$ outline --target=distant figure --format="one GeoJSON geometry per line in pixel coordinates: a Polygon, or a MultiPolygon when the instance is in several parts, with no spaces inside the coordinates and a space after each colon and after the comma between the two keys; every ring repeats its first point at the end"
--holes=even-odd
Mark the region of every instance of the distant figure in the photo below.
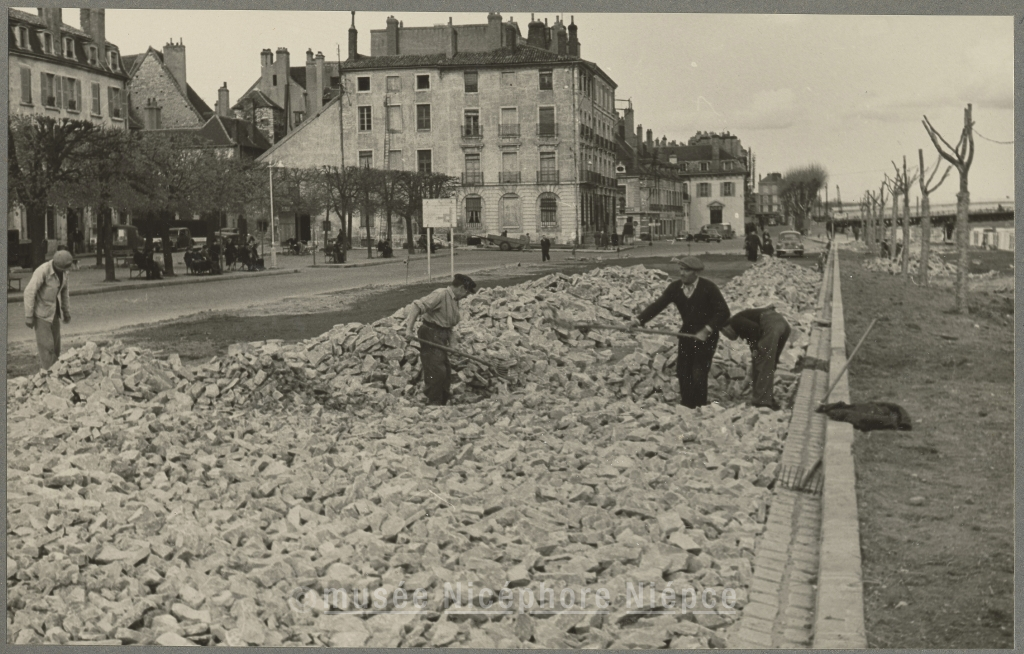
{"type": "Polygon", "coordinates": [[[761,241],[759,239],[755,230],[751,229],[748,232],[745,238],[745,248],[748,261],[754,262],[757,261],[759,254],[762,249],[761,241]]]}
{"type": "Polygon", "coordinates": [[[209,252],[210,272],[213,274],[219,274],[223,273],[220,263],[221,247],[217,238],[213,237],[209,246],[209,252]]]}
{"type": "Polygon", "coordinates": [[[545,236],[541,239],[540,243],[542,255],[542,262],[549,261],[550,259],[550,247],[551,243],[549,238],[545,236]]]}
{"type": "Polygon", "coordinates": [[[761,245],[762,253],[766,256],[774,256],[774,249],[770,234],[766,229],[763,233],[762,246],[761,245]]]}
{"type": "Polygon", "coordinates": [[[25,325],[35,330],[39,361],[43,370],[50,368],[60,355],[61,345],[60,322],[69,323],[71,318],[69,295],[69,272],[74,260],[73,255],[68,250],[58,250],[51,261],[44,263],[35,270],[24,292],[25,325]]]}
{"type": "Polygon", "coordinates": [[[501,232],[501,236],[503,237],[507,237],[508,236],[507,231],[508,230],[504,230],[501,232]]]}
{"type": "Polygon", "coordinates": [[[344,235],[340,231],[334,243],[334,249],[333,251],[335,263],[346,263],[346,253],[344,245],[344,235]]]}

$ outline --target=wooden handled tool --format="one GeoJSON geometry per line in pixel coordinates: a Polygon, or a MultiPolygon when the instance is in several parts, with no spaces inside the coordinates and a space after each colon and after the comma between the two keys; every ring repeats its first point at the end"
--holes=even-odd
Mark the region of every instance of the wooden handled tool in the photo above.
{"type": "Polygon", "coordinates": [[[449,353],[464,357],[477,362],[497,372],[498,376],[505,377],[508,372],[508,368],[492,362],[458,350],[444,346],[434,342],[424,340],[418,337],[413,336],[408,338],[416,341],[423,345],[436,348],[449,353]]]}
{"type": "Polygon", "coordinates": [[[635,332],[655,334],[666,335],[693,339],[698,340],[694,334],[689,334],[672,331],[613,325],[598,323],[573,323],[572,326],[576,328],[580,328],[602,330],[609,330],[627,332],[635,332]]]}

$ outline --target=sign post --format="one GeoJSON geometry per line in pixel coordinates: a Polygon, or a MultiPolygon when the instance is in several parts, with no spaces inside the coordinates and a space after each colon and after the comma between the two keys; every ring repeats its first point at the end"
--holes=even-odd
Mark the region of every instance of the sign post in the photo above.
{"type": "Polygon", "coordinates": [[[453,231],[455,224],[455,197],[438,199],[423,199],[423,226],[428,229],[427,255],[428,269],[428,280],[430,280],[430,257],[433,240],[433,228],[449,228],[450,240],[449,246],[452,250],[451,257],[451,273],[454,277],[454,270],[453,231]]]}

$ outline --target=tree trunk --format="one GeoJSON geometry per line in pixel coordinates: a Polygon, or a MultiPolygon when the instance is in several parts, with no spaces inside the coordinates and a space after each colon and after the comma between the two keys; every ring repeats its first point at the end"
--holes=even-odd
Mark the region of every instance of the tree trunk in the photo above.
{"type": "Polygon", "coordinates": [[[408,254],[415,254],[415,243],[413,238],[412,215],[405,215],[407,246],[408,254]]]}
{"type": "Polygon", "coordinates": [[[347,226],[346,235],[347,249],[353,249],[353,211],[350,207],[347,212],[347,226]]]}
{"type": "Polygon", "coordinates": [[[390,208],[386,212],[387,226],[386,237],[387,243],[391,243],[393,238],[392,231],[392,214],[390,208]]]}
{"type": "Polygon", "coordinates": [[[967,171],[965,169],[961,174],[961,189],[957,196],[956,242],[957,248],[957,258],[958,262],[955,288],[957,312],[965,315],[969,313],[968,300],[968,268],[969,262],[968,258],[969,230],[968,223],[970,199],[968,188],[967,171]]]}
{"type": "Polygon", "coordinates": [[[903,282],[907,283],[909,276],[910,244],[910,226],[909,203],[909,188],[908,192],[904,194],[903,229],[903,235],[904,245],[902,255],[902,266],[901,273],[903,278],[903,282]]]}
{"type": "Polygon", "coordinates": [[[920,285],[927,287],[929,282],[928,278],[929,272],[929,268],[928,264],[930,256],[930,229],[931,225],[929,196],[925,194],[921,199],[921,241],[922,239],[920,254],[920,285]]]}
{"type": "Polygon", "coordinates": [[[896,260],[896,234],[898,214],[898,194],[893,193],[893,207],[890,231],[890,243],[891,247],[890,254],[890,259],[894,261],[896,260]]]}
{"type": "Polygon", "coordinates": [[[113,253],[113,223],[112,210],[108,208],[99,209],[104,216],[104,229],[102,233],[104,255],[105,281],[110,282],[116,281],[115,261],[113,253]]]}
{"type": "Polygon", "coordinates": [[[32,241],[31,250],[31,268],[34,270],[46,261],[47,246],[45,237],[46,209],[46,204],[34,204],[25,206],[26,216],[27,238],[32,241]]]}
{"type": "Polygon", "coordinates": [[[171,243],[169,234],[170,222],[167,218],[167,215],[162,213],[156,217],[158,221],[157,223],[162,244],[164,263],[164,277],[176,276],[173,269],[173,255],[172,248],[174,244],[171,243]]]}
{"type": "Polygon", "coordinates": [[[373,246],[374,244],[372,239],[371,224],[371,216],[364,206],[363,214],[366,227],[367,245],[368,260],[373,258],[373,246]]]}

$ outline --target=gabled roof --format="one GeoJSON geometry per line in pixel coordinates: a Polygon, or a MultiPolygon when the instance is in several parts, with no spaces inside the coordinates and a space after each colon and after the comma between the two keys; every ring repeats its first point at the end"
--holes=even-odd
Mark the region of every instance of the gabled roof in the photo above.
{"type": "MultiPolygon", "coordinates": [[[[34,25],[41,27],[48,27],[42,17],[15,9],[9,7],[9,19],[13,18],[34,25]]],[[[60,26],[61,31],[68,34],[82,37],[91,38],[86,32],[62,22],[60,26]]]]}
{"type": "Polygon", "coordinates": [[[237,145],[243,148],[264,151],[270,148],[271,144],[262,133],[245,120],[217,115],[215,113],[199,131],[200,135],[208,140],[215,146],[232,146],[237,145]]]}
{"type": "MultiPolygon", "coordinates": [[[[162,51],[150,46],[145,53],[122,56],[121,60],[128,73],[129,78],[133,78],[140,68],[147,55],[152,54],[166,72],[171,80],[177,85],[177,80],[165,64],[162,51]]],[[[207,103],[198,95],[190,85],[186,84],[184,94],[188,102],[203,120],[209,119],[214,113],[207,103]]]]}
{"type": "Polygon", "coordinates": [[[251,89],[241,96],[232,107],[232,109],[242,110],[249,107],[251,102],[258,108],[269,108],[282,110],[282,107],[269,98],[267,95],[257,88],[249,88],[251,89]]]}

